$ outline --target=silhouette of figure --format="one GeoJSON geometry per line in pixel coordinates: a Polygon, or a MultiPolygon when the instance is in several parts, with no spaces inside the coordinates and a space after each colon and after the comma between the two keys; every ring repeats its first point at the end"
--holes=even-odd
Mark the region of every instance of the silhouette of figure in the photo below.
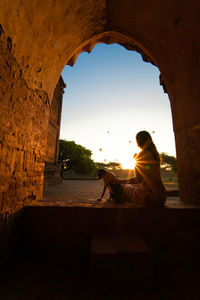
{"type": "Polygon", "coordinates": [[[160,172],[160,157],[155,145],[152,139],[150,134],[146,131],[139,131],[136,136],[136,141],[138,145],[141,150],[138,155],[134,153],[134,157],[136,161],[135,170],[135,177],[130,178],[123,180],[117,178],[113,179],[112,184],[123,184],[123,189],[124,197],[133,203],[136,207],[154,207],[163,206],[166,200],[166,192],[161,179],[160,172]]]}

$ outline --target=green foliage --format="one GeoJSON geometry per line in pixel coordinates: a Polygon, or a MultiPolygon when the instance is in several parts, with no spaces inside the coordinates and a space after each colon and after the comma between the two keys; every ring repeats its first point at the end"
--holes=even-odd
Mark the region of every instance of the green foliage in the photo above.
{"type": "Polygon", "coordinates": [[[121,170],[122,168],[121,164],[116,162],[102,163],[97,162],[96,165],[98,169],[103,168],[113,171],[121,170]]]}
{"type": "Polygon", "coordinates": [[[161,162],[161,168],[166,170],[170,170],[174,172],[178,171],[177,170],[177,161],[175,157],[173,156],[171,156],[164,152],[162,152],[161,154],[160,152],[161,162]]]}
{"type": "Polygon", "coordinates": [[[96,170],[96,166],[94,162],[91,158],[92,153],[91,150],[87,149],[84,147],[75,143],[74,141],[59,140],[59,163],[60,163],[63,170],[73,170],[79,174],[91,174],[95,172],[96,170]]]}

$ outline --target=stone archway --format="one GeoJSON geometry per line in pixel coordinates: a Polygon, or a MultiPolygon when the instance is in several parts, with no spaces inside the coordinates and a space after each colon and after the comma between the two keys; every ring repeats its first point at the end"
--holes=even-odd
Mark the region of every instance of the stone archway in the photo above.
{"type": "Polygon", "coordinates": [[[131,1],[113,0],[105,1],[79,0],[75,1],[69,0],[64,2],[60,0],[54,1],[32,1],[26,2],[24,0],[13,3],[0,3],[1,14],[0,19],[0,46],[1,76],[0,80],[1,118],[0,146],[1,160],[0,170],[1,174],[0,184],[1,214],[5,217],[26,205],[36,201],[42,197],[44,159],[46,143],[46,136],[51,100],[56,83],[65,64],[73,65],[78,54],[82,51],[90,51],[95,44],[99,42],[110,43],[117,42],[123,45],[128,49],[139,51],[145,59],[157,65],[162,74],[161,81],[167,90],[171,103],[178,161],[178,173],[181,199],[186,202],[199,204],[200,184],[199,178],[200,172],[200,119],[199,115],[200,107],[200,87],[197,83],[200,66],[200,56],[199,23],[200,5],[198,1],[165,1],[151,0],[146,3],[137,0],[131,1]]]}

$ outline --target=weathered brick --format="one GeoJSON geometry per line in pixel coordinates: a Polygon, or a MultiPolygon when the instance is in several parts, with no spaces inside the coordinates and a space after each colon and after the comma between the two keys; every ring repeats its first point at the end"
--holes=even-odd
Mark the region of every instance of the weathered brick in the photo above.
{"type": "Polygon", "coordinates": [[[0,121],[0,169],[1,173],[0,184],[0,203],[1,215],[5,217],[24,206],[34,202],[42,197],[42,188],[44,164],[44,155],[45,151],[49,110],[49,103],[47,94],[42,91],[34,90],[28,88],[22,77],[22,73],[16,61],[12,56],[12,53],[7,51],[5,46],[6,38],[4,34],[1,34],[0,41],[0,64],[3,70],[3,75],[1,72],[0,85],[1,100],[0,107],[0,112],[5,116],[0,121]]]}

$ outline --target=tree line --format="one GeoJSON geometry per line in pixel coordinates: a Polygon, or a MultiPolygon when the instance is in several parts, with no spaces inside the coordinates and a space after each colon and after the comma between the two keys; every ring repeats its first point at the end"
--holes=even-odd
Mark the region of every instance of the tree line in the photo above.
{"type": "MultiPolygon", "coordinates": [[[[112,170],[117,170],[122,169],[121,164],[116,162],[102,163],[96,163],[92,160],[91,155],[92,157],[92,151],[72,141],[60,140],[59,142],[59,156],[58,160],[61,167],[62,171],[67,171],[72,170],[79,174],[94,174],[98,168],[106,168],[112,170]]],[[[176,157],[171,156],[164,152],[160,153],[161,161],[161,168],[167,170],[175,172],[177,171],[176,157]]]]}

